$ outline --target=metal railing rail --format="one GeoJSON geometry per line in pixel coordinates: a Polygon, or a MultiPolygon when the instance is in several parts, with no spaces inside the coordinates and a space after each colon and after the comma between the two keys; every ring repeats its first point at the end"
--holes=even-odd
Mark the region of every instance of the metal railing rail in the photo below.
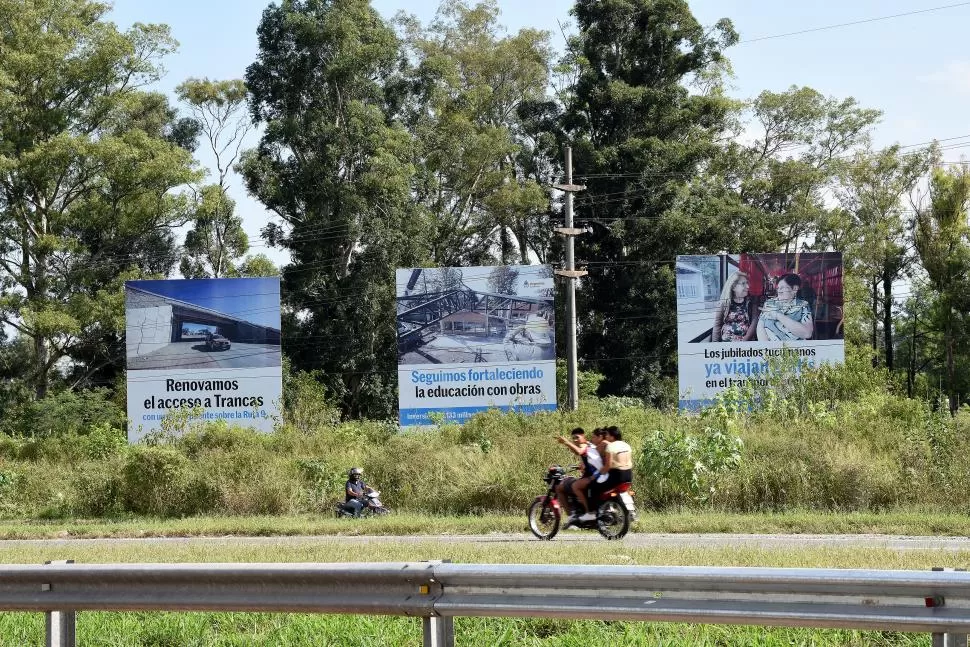
{"type": "Polygon", "coordinates": [[[0,611],[60,612],[56,642],[49,634],[48,644],[73,645],[74,626],[64,627],[63,619],[78,611],[265,611],[414,616],[424,618],[425,645],[452,645],[454,616],[515,617],[655,621],[938,633],[935,645],[965,645],[970,626],[970,572],[824,569],[455,564],[431,562],[390,563],[193,564],[96,564],[0,565],[0,611]]]}

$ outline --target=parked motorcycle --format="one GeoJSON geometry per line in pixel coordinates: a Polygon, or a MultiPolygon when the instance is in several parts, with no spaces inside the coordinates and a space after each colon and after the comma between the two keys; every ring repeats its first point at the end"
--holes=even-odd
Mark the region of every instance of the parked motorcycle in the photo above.
{"type": "Polygon", "coordinates": [[[384,506],[380,499],[380,491],[372,490],[364,494],[364,505],[356,516],[353,511],[347,507],[347,503],[343,502],[337,502],[335,511],[338,518],[343,517],[364,517],[373,515],[378,516],[388,514],[391,510],[384,506]]]}
{"type": "MultiPolygon", "coordinates": [[[[584,522],[578,521],[573,522],[574,526],[583,529],[596,530],[608,540],[620,539],[626,535],[637,514],[629,483],[624,483],[599,495],[598,500],[590,500],[590,505],[596,505],[596,519],[584,522]]],[[[550,540],[559,532],[562,521],[563,512],[556,495],[556,487],[565,477],[565,472],[561,466],[555,465],[549,468],[543,479],[548,485],[548,490],[545,495],[537,496],[528,509],[529,528],[536,537],[543,540],[550,540]]],[[[579,504],[570,492],[569,506],[575,510],[579,504]]]]}

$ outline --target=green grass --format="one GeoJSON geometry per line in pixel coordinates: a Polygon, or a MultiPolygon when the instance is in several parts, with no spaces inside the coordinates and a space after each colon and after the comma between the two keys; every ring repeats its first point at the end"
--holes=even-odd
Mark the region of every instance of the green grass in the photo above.
{"type": "MultiPolygon", "coordinates": [[[[176,518],[67,519],[44,520],[0,521],[0,539],[116,537],[120,538],[217,536],[370,535],[422,535],[510,533],[527,531],[525,513],[514,515],[442,516],[407,514],[357,520],[305,515],[279,516],[208,516],[176,518]]],[[[656,533],[743,533],[876,534],[946,536],[970,536],[970,517],[961,514],[926,511],[829,513],[816,511],[752,514],[689,511],[660,513],[644,510],[633,528],[633,532],[656,533]]]]}
{"type": "MultiPolygon", "coordinates": [[[[257,614],[84,613],[79,615],[77,639],[79,645],[103,647],[164,646],[180,647],[301,646],[421,646],[421,620],[409,618],[392,618],[257,614]]],[[[583,647],[594,645],[713,647],[741,646],[788,647],[796,646],[815,647],[930,647],[930,635],[873,632],[780,629],[695,625],[527,619],[457,618],[455,623],[456,645],[464,647],[508,646],[583,647]]],[[[14,647],[31,644],[43,644],[43,618],[38,615],[8,614],[0,617],[0,645],[14,647]]]]}
{"type": "MultiPolygon", "coordinates": [[[[432,540],[413,543],[384,543],[363,547],[350,542],[324,545],[308,542],[256,545],[162,543],[158,544],[114,544],[82,543],[66,545],[0,544],[0,563],[40,563],[47,560],[71,558],[84,563],[137,562],[307,562],[452,560],[464,563],[562,563],[656,565],[769,566],[856,568],[928,569],[934,566],[964,567],[970,563],[970,552],[912,551],[899,552],[883,549],[812,549],[808,550],[631,548],[622,543],[592,542],[506,542],[494,544],[458,544],[432,540]]],[[[104,646],[200,646],[421,645],[421,625],[418,619],[392,617],[225,613],[126,613],[84,612],[78,613],[78,644],[104,646]]],[[[832,647],[839,645],[900,647],[931,644],[929,635],[872,632],[782,629],[654,623],[478,618],[456,619],[457,645],[519,645],[585,647],[589,645],[740,646],[758,645],[832,647]]],[[[43,619],[40,614],[0,613],[0,645],[42,644],[43,619]]]]}

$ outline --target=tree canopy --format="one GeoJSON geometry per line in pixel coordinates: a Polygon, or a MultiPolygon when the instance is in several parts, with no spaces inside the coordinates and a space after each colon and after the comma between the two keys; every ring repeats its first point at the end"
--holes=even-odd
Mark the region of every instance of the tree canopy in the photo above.
{"type": "Polygon", "coordinates": [[[367,0],[280,0],[267,6],[256,31],[257,53],[242,79],[188,78],[176,88],[174,101],[152,89],[176,44],[164,25],[137,24],[124,32],[108,20],[108,5],[90,0],[0,0],[0,368],[0,409],[65,391],[107,387],[118,398],[124,369],[123,281],[140,277],[282,276],[284,351],[292,370],[311,376],[345,417],[392,418],[396,404],[395,268],[439,267],[438,288],[459,289],[464,266],[495,266],[488,289],[509,293],[517,281],[508,264],[562,264],[562,243],[552,231],[563,223],[563,152],[571,147],[574,181],[586,187],[575,199],[576,262],[589,273],[578,284],[579,361],[600,394],[637,397],[656,404],[671,403],[677,367],[674,262],[679,253],[843,251],[845,260],[845,339],[890,373],[904,373],[911,394],[934,383],[953,409],[970,400],[970,383],[957,368],[970,357],[970,237],[967,220],[970,181],[963,167],[942,164],[937,146],[872,146],[881,113],[851,97],[834,97],[785,81],[748,99],[730,95],[730,51],[739,38],[729,18],[701,25],[685,0],[576,0],[566,40],[535,29],[505,30],[495,0],[445,0],[427,25],[408,14],[385,20],[367,0]],[[269,214],[259,230],[264,244],[283,250],[290,260],[280,269],[252,247],[229,191],[233,170],[269,214]]]}

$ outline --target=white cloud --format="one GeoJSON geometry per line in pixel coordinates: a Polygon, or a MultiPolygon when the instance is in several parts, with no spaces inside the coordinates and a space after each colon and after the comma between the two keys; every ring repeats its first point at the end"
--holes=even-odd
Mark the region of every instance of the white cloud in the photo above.
{"type": "Polygon", "coordinates": [[[970,60],[954,60],[948,62],[940,69],[930,74],[920,77],[920,80],[934,84],[943,86],[950,90],[963,94],[970,95],[970,60]]]}

